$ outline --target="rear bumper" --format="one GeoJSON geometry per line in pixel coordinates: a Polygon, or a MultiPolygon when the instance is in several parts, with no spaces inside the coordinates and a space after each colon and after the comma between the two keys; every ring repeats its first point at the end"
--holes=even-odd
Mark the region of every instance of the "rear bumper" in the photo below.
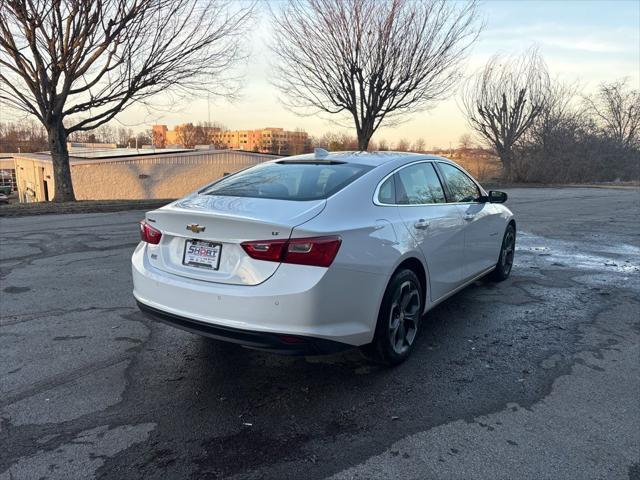
{"type": "Polygon", "coordinates": [[[353,347],[347,344],[318,338],[295,336],[273,333],[243,330],[211,324],[179,316],[150,307],[138,301],[138,306],[141,311],[151,318],[183,330],[208,337],[241,345],[245,347],[290,355],[303,355],[326,354],[342,351],[353,347]]]}
{"type": "Polygon", "coordinates": [[[299,265],[282,264],[270,278],[261,284],[251,286],[216,283],[188,278],[162,271],[149,264],[145,252],[145,244],[141,243],[132,255],[133,294],[137,301],[148,309],[192,323],[186,326],[196,333],[215,335],[229,339],[228,331],[237,343],[246,344],[247,337],[235,335],[248,332],[257,344],[254,348],[280,349],[281,343],[273,344],[273,338],[284,335],[314,339],[314,345],[323,340],[353,346],[369,343],[373,338],[380,300],[386,286],[386,277],[333,266],[328,269],[299,265]]]}

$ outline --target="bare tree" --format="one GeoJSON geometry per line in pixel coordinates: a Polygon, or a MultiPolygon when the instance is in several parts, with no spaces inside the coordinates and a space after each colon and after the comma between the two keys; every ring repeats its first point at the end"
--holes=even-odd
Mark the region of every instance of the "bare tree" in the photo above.
{"type": "Polygon", "coordinates": [[[130,128],[123,127],[119,127],[117,131],[117,136],[116,134],[117,141],[116,143],[121,147],[128,147],[131,139],[134,137],[133,130],[130,128]]]}
{"type": "Polygon", "coordinates": [[[287,152],[290,155],[296,155],[304,153],[311,150],[310,145],[310,141],[307,134],[303,129],[297,128],[294,135],[289,135],[289,138],[287,152]]]}
{"type": "Polygon", "coordinates": [[[472,138],[470,134],[469,133],[465,133],[460,136],[459,141],[459,148],[463,150],[469,150],[472,146],[472,138]]]}
{"type": "Polygon", "coordinates": [[[152,145],[153,139],[152,141],[153,135],[151,130],[144,130],[136,134],[135,140],[135,144],[136,148],[143,148],[144,146],[148,146],[152,145]]]}
{"type": "Polygon", "coordinates": [[[318,138],[312,140],[313,146],[324,148],[333,151],[343,151],[356,150],[358,145],[357,139],[343,132],[342,133],[328,132],[318,138]]]}
{"type": "Polygon", "coordinates": [[[531,126],[544,109],[550,86],[550,81],[546,65],[536,49],[531,49],[519,57],[504,58],[497,55],[491,58],[485,67],[468,79],[463,88],[462,105],[470,125],[476,131],[494,148],[502,163],[504,176],[510,180],[514,180],[513,157],[513,146],[531,126]]]}
{"type": "Polygon", "coordinates": [[[203,143],[207,143],[217,149],[226,149],[226,144],[222,140],[220,134],[224,131],[228,130],[223,124],[215,122],[203,122],[200,124],[205,134],[205,139],[203,143]]]}
{"type": "Polygon", "coordinates": [[[252,9],[227,0],[0,0],[0,102],[35,116],[46,128],[53,162],[55,183],[55,201],[68,201],[74,199],[66,142],[70,133],[94,129],[108,122],[120,112],[136,102],[145,102],[158,93],[184,95],[205,90],[222,95],[231,95],[238,85],[229,69],[239,58],[240,41],[252,9]]]}
{"type": "Polygon", "coordinates": [[[461,62],[480,32],[475,20],[477,4],[475,0],[461,4],[444,0],[288,0],[283,11],[271,11],[275,27],[273,51],[278,60],[274,84],[283,92],[284,104],[300,114],[311,111],[338,114],[354,121],[360,150],[366,150],[373,134],[383,124],[397,123],[407,114],[426,108],[447,94],[460,77],[461,62]]]}
{"type": "Polygon", "coordinates": [[[640,137],[640,92],[629,87],[628,80],[624,79],[610,83],[601,83],[596,94],[585,98],[589,110],[596,118],[607,135],[621,144],[627,146],[637,145],[640,137]]]}
{"type": "Polygon", "coordinates": [[[415,152],[424,152],[426,144],[425,140],[421,137],[414,142],[412,149],[415,152]]]}
{"type": "Polygon", "coordinates": [[[103,142],[112,144],[116,144],[116,130],[113,125],[109,124],[105,124],[100,127],[98,127],[99,135],[103,142]]]}
{"type": "Polygon", "coordinates": [[[154,147],[164,149],[166,146],[166,140],[165,136],[162,132],[157,130],[154,128],[152,131],[152,143],[154,147]]]}
{"type": "Polygon", "coordinates": [[[207,143],[208,137],[206,127],[204,126],[200,123],[199,123],[193,128],[195,128],[195,132],[194,145],[202,145],[206,143],[207,143]]]}
{"type": "Polygon", "coordinates": [[[406,138],[402,138],[397,142],[396,147],[395,147],[397,151],[401,151],[404,152],[409,151],[410,147],[410,143],[406,138]]]}
{"type": "Polygon", "coordinates": [[[548,99],[542,112],[537,118],[533,125],[521,139],[516,147],[514,156],[520,181],[552,183],[571,183],[618,180],[636,180],[639,176],[640,143],[626,143],[626,136],[615,136],[593,109],[584,107],[584,99],[581,95],[582,87],[578,84],[566,84],[556,81],[552,83],[548,99]]]}
{"type": "Polygon", "coordinates": [[[191,123],[185,123],[187,124],[177,125],[174,129],[176,135],[176,139],[179,144],[186,148],[193,148],[196,144],[198,135],[197,128],[191,123]]]}
{"type": "Polygon", "coordinates": [[[0,152],[31,152],[40,151],[46,149],[46,133],[43,127],[38,123],[31,120],[24,119],[14,122],[0,122],[0,152]]]}

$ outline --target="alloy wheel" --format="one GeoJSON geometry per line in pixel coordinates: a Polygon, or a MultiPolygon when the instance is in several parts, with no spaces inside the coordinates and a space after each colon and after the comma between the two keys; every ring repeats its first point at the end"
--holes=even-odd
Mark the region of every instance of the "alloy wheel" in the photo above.
{"type": "Polygon", "coordinates": [[[389,329],[389,337],[393,350],[400,355],[404,354],[412,345],[417,333],[418,324],[421,312],[421,298],[417,285],[410,281],[405,281],[395,292],[390,310],[389,329]]]}
{"type": "Polygon", "coordinates": [[[512,228],[509,228],[505,236],[503,244],[503,249],[501,257],[502,267],[505,274],[509,273],[512,267],[514,259],[515,243],[515,234],[512,228]]]}

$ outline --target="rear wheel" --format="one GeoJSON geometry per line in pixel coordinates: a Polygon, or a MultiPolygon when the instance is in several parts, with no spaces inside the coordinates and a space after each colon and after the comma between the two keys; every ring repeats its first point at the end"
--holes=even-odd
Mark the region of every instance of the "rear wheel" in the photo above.
{"type": "Polygon", "coordinates": [[[395,273],[386,289],[378,318],[373,342],[364,348],[365,354],[374,360],[389,365],[396,365],[406,360],[412,352],[419,327],[423,308],[423,300],[422,287],[420,281],[414,272],[408,269],[404,269],[395,273]]]}
{"type": "Polygon", "coordinates": [[[515,250],[515,246],[516,232],[513,224],[509,224],[504,235],[499,258],[498,262],[495,268],[490,274],[490,278],[495,281],[505,281],[509,276],[513,265],[515,250]]]}

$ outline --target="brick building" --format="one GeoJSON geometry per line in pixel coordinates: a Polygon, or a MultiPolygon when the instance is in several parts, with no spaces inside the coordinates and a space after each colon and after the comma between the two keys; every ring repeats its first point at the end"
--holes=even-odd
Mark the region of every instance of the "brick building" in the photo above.
{"type": "Polygon", "coordinates": [[[288,131],[281,128],[267,128],[255,130],[224,130],[217,127],[207,126],[195,126],[191,124],[178,125],[172,130],[168,130],[167,125],[153,125],[153,131],[154,145],[158,148],[169,146],[193,147],[197,145],[208,144],[215,148],[250,151],[283,155],[294,155],[311,151],[311,142],[307,133],[299,130],[293,131],[288,131]]]}

